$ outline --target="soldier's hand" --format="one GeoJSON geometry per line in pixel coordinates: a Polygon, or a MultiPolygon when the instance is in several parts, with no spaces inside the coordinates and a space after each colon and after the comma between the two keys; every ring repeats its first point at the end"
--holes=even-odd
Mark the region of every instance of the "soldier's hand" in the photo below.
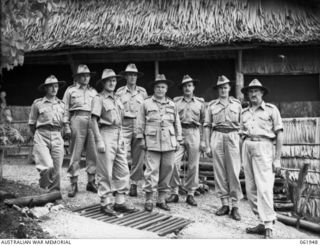
{"type": "Polygon", "coordinates": [[[142,138],[140,140],[140,147],[145,150],[146,150],[146,145],[145,140],[146,139],[142,138]]]}
{"type": "Polygon", "coordinates": [[[278,177],[281,173],[281,166],[280,159],[275,159],[272,164],[273,171],[278,177]]]}
{"type": "Polygon", "coordinates": [[[66,125],[64,128],[64,132],[63,136],[64,134],[64,139],[67,140],[69,140],[71,137],[71,130],[69,126],[70,125],[66,125]]]}
{"type": "Polygon", "coordinates": [[[104,153],[105,151],[105,146],[103,141],[99,141],[97,144],[97,148],[99,153],[104,153]]]}
{"type": "Polygon", "coordinates": [[[208,146],[207,146],[205,151],[206,155],[210,158],[212,158],[212,152],[210,147],[208,146]]]}
{"type": "Polygon", "coordinates": [[[204,153],[206,150],[206,145],[204,141],[201,141],[200,146],[200,151],[204,153]]]}
{"type": "Polygon", "coordinates": [[[181,141],[177,141],[176,147],[176,151],[178,151],[180,147],[181,143],[181,141]]]}

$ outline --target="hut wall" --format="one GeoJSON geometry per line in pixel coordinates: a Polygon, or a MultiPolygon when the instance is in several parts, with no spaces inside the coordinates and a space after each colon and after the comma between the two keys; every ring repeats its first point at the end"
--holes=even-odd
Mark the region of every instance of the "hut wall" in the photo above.
{"type": "Polygon", "coordinates": [[[244,86],[248,85],[252,79],[257,78],[267,87],[270,89],[271,93],[265,97],[265,100],[273,103],[277,105],[283,117],[320,117],[320,48],[314,47],[288,47],[284,48],[268,48],[244,50],[242,53],[242,64],[241,71],[244,76],[244,86]]]}
{"type": "Polygon", "coordinates": [[[309,163],[310,165],[308,173],[306,177],[307,189],[303,194],[303,196],[298,205],[298,211],[303,213],[307,217],[312,217],[318,220],[320,219],[320,144],[320,118],[283,118],[284,128],[284,145],[282,151],[281,165],[283,177],[288,173],[288,178],[292,181],[298,181],[299,172],[305,163],[309,163]]]}

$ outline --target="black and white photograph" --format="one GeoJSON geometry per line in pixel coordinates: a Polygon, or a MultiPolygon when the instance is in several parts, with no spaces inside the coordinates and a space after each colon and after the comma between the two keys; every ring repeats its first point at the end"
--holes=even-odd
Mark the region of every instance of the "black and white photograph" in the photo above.
{"type": "Polygon", "coordinates": [[[266,239],[273,239],[270,243],[296,245],[320,245],[320,0],[1,0],[0,139],[0,245],[34,244],[43,245],[86,245],[94,242],[98,245],[119,243],[111,239],[139,239],[125,242],[139,245],[146,244],[249,244],[266,243],[266,239]],[[206,239],[204,242],[189,239],[206,239]]]}

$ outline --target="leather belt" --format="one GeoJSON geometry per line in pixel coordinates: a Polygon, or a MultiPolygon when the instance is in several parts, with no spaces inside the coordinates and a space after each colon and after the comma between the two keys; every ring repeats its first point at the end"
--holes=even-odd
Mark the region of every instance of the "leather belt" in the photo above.
{"type": "Polygon", "coordinates": [[[99,125],[99,127],[100,130],[107,129],[121,129],[121,126],[111,125],[110,125],[103,124],[99,125]]]}
{"type": "Polygon", "coordinates": [[[199,128],[199,126],[195,124],[185,124],[181,123],[181,127],[184,128],[188,129],[193,128],[199,128]]]}
{"type": "Polygon", "coordinates": [[[224,133],[237,132],[238,130],[239,129],[225,128],[216,128],[213,130],[219,132],[224,133]]]}
{"type": "Polygon", "coordinates": [[[91,111],[77,110],[73,110],[75,111],[71,111],[72,116],[91,116],[91,111]]]}
{"type": "Polygon", "coordinates": [[[246,137],[245,140],[259,142],[263,141],[267,141],[272,142],[273,140],[269,138],[265,137],[246,137]]]}
{"type": "Polygon", "coordinates": [[[60,132],[61,131],[61,127],[57,126],[48,125],[45,125],[37,127],[37,130],[45,130],[52,131],[56,131],[60,132]]]}

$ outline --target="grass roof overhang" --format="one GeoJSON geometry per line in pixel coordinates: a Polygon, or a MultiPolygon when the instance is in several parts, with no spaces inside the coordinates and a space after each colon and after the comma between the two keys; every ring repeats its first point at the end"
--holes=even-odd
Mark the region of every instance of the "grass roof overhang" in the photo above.
{"type": "MultiPolygon", "coordinates": [[[[40,23],[34,18],[29,18],[25,24],[25,39],[28,45],[26,52],[57,50],[67,47],[96,48],[119,49],[119,48],[134,49],[153,47],[169,49],[174,48],[188,48],[221,47],[236,44],[262,44],[285,45],[320,44],[320,12],[317,6],[317,0],[309,0],[310,6],[306,1],[302,1],[224,0],[94,0],[90,1],[80,0],[55,0],[49,16],[40,23]]],[[[10,33],[10,27],[5,29],[10,33]]]]}

